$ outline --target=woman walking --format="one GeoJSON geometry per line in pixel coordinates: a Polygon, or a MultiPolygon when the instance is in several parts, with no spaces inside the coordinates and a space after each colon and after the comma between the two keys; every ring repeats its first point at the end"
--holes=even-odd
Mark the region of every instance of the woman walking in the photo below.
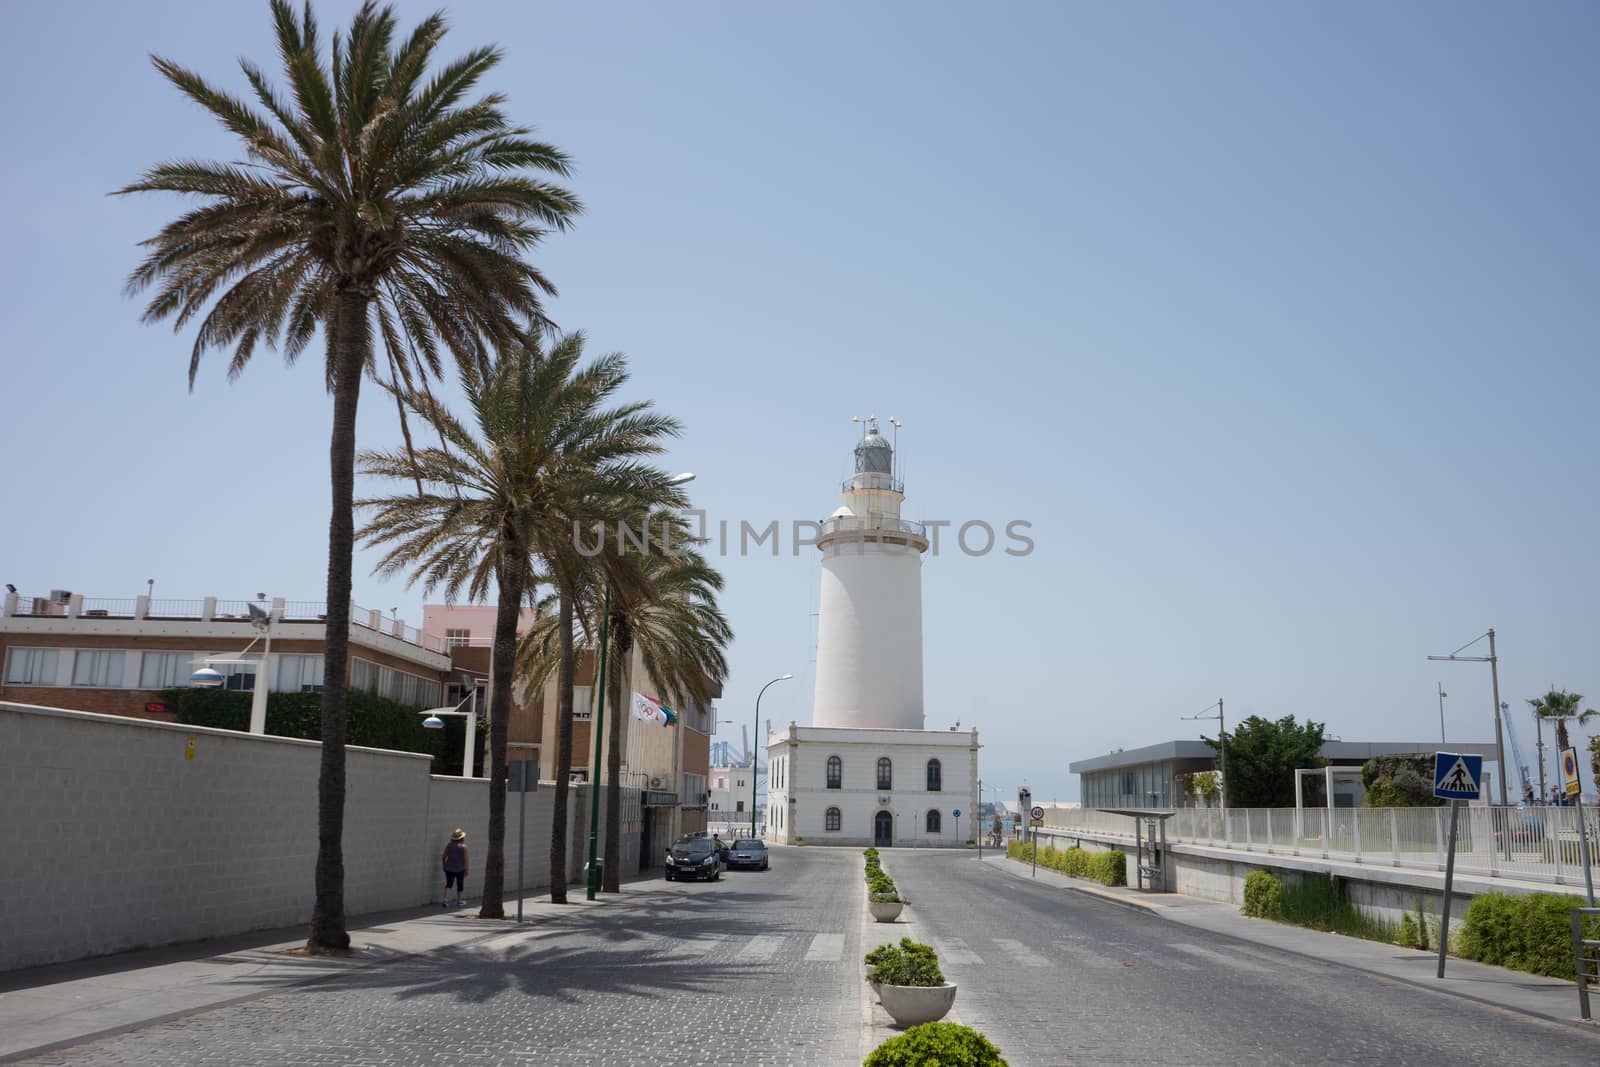
{"type": "Polygon", "coordinates": [[[468,853],[465,841],[466,835],[462,829],[456,827],[442,854],[442,864],[446,882],[445,895],[440,906],[448,908],[450,904],[448,893],[453,884],[456,891],[455,905],[459,907],[466,906],[463,897],[465,879],[468,869],[468,853]]]}

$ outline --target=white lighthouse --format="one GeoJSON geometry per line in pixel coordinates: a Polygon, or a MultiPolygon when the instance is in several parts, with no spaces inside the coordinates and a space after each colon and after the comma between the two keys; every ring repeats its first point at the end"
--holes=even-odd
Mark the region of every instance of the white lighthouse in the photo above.
{"type": "Polygon", "coordinates": [[[865,434],[854,449],[854,473],[842,486],[843,503],[828,519],[816,545],[823,554],[813,726],[866,727],[920,730],[924,727],[922,659],[921,588],[922,553],[929,547],[922,524],[902,520],[903,484],[896,476],[893,446],[879,433],[876,417],[866,420],[865,434]]]}
{"type": "Polygon", "coordinates": [[[981,832],[976,820],[978,735],[976,726],[925,729],[921,585],[923,555],[929,547],[923,524],[901,518],[904,488],[898,476],[894,445],[882,436],[873,416],[854,450],[854,472],[842,487],[842,503],[827,519],[816,544],[822,555],[815,693],[811,726],[793,724],[768,734],[769,791],[765,817],[769,838],[787,844],[964,847],[981,832]]]}

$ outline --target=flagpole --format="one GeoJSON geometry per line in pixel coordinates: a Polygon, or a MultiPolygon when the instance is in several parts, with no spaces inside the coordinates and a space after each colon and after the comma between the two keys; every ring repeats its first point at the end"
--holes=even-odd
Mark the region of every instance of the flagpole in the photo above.
{"type": "Polygon", "coordinates": [[[607,684],[606,674],[610,601],[610,582],[606,581],[604,605],[600,631],[599,690],[597,710],[591,733],[593,749],[593,772],[590,783],[591,805],[589,824],[587,886],[586,899],[591,901],[596,898],[599,879],[596,868],[602,744],[604,727],[604,713],[607,684]]]}

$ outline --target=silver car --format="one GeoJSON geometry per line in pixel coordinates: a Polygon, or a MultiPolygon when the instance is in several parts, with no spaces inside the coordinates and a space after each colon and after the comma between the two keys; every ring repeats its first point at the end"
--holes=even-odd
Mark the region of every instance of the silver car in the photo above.
{"type": "Polygon", "coordinates": [[[770,867],[768,850],[764,842],[757,838],[736,839],[727,849],[726,866],[730,869],[742,867],[766,871],[770,867]]]}

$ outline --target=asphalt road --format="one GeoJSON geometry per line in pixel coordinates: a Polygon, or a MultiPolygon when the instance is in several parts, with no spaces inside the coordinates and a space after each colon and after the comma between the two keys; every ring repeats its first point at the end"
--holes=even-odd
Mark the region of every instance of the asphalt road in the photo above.
{"type": "Polygon", "coordinates": [[[1528,1018],[1365,973],[1179,925],[1088,896],[1042,887],[981,866],[969,853],[892,851],[883,862],[912,901],[918,931],[937,948],[948,979],[960,985],[956,1011],[999,1045],[1012,1065],[1103,1064],[1357,1064],[1434,1066],[1600,1065],[1600,1033],[1528,1018]]]}

